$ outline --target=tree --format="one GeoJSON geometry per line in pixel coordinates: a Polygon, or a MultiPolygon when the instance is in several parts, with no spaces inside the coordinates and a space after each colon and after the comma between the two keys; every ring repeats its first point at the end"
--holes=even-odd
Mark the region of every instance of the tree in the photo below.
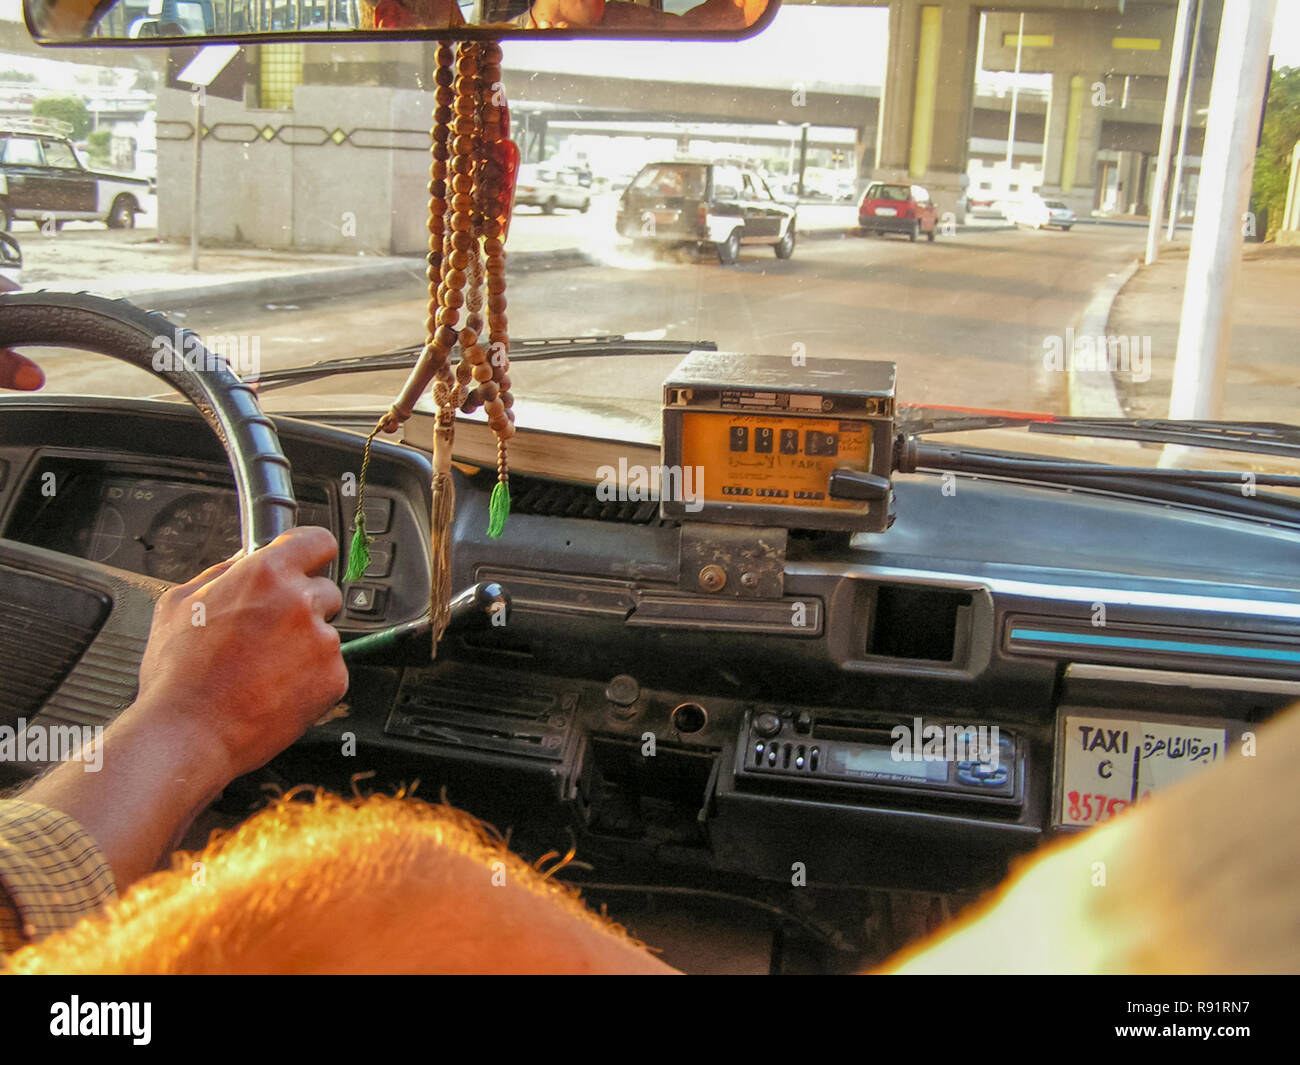
{"type": "Polygon", "coordinates": [[[1293,147],[1300,138],[1300,67],[1282,67],[1274,70],[1270,84],[1259,147],[1256,156],[1252,193],[1252,208],[1257,215],[1267,212],[1267,224],[1270,235],[1280,227],[1285,206],[1293,147]]]}
{"type": "Polygon", "coordinates": [[[75,96],[50,96],[39,99],[32,104],[32,116],[56,119],[71,124],[73,131],[70,137],[76,141],[85,137],[90,127],[90,116],[83,100],[75,96]]]}
{"type": "Polygon", "coordinates": [[[89,161],[96,165],[107,165],[110,161],[112,132],[108,129],[99,129],[89,133],[87,140],[87,156],[89,161]]]}

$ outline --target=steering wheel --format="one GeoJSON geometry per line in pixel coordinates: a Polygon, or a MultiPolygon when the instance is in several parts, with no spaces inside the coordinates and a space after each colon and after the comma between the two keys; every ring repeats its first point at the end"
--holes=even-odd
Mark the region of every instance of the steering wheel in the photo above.
{"type": "MultiPolygon", "coordinates": [[[[156,602],[170,582],[9,540],[0,540],[0,649],[19,652],[5,655],[10,693],[0,692],[0,719],[35,716],[67,724],[86,724],[88,717],[106,724],[134,698],[138,673],[156,602]]],[[[78,349],[114,357],[153,374],[188,398],[220,440],[234,474],[244,551],[251,552],[294,526],[296,511],[290,468],[273,425],[260,408],[254,391],[231,371],[224,358],[206,351],[195,334],[179,329],[162,316],[121,301],[83,294],[26,293],[0,296],[0,347],[49,346],[78,349]]]]}

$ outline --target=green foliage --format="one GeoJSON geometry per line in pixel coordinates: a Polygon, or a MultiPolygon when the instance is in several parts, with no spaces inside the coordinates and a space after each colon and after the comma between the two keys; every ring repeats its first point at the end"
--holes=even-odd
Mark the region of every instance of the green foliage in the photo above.
{"type": "Polygon", "coordinates": [[[90,127],[90,116],[83,100],[78,96],[45,96],[32,104],[32,117],[52,118],[72,124],[73,130],[71,137],[74,141],[85,137],[90,127]]]}
{"type": "Polygon", "coordinates": [[[1257,214],[1266,210],[1270,237],[1280,226],[1284,212],[1293,147],[1300,139],[1300,67],[1282,67],[1274,70],[1264,117],[1261,141],[1256,155],[1252,194],[1252,208],[1257,214]]]}
{"type": "Polygon", "coordinates": [[[38,81],[37,75],[19,70],[9,69],[0,70],[0,82],[17,83],[29,84],[38,81]]]}
{"type": "Polygon", "coordinates": [[[99,129],[89,133],[87,140],[87,155],[90,161],[98,165],[109,163],[111,152],[111,144],[112,132],[107,129],[99,129]]]}

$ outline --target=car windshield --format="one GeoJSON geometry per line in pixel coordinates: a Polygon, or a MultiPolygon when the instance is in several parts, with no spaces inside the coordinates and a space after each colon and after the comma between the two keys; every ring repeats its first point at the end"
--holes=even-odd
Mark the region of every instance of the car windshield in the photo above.
{"type": "Polygon", "coordinates": [[[674,164],[653,164],[643,168],[630,185],[632,190],[670,196],[703,196],[708,172],[705,166],[674,164]]]}
{"type": "Polygon", "coordinates": [[[884,185],[875,185],[868,191],[868,198],[890,201],[908,201],[911,197],[911,189],[906,186],[884,185]]]}
{"type": "MultiPolygon", "coordinates": [[[[1187,280],[1194,222],[1239,208],[1203,198],[1219,8],[1207,5],[1188,91],[1172,95],[1173,126],[1161,137],[1176,8],[1170,3],[1050,3],[1080,20],[1077,54],[1067,53],[1048,10],[1020,12],[971,10],[964,32],[903,29],[885,6],[784,4],[764,31],[740,42],[505,40],[502,85],[527,180],[549,187],[517,198],[507,240],[510,330],[516,338],[621,336],[649,341],[712,341],[720,350],[803,359],[885,360],[896,363],[902,403],[1119,418],[1187,417],[1178,396],[1214,393],[1201,415],[1291,425],[1296,419],[1300,206],[1291,159],[1300,130],[1300,27],[1292,4],[1278,5],[1265,121],[1240,143],[1259,146],[1221,351],[1210,361],[1187,280]],[[1148,222],[1160,210],[1157,260],[1148,263],[1148,222]],[[723,210],[717,192],[742,202],[723,210]]],[[[0,0],[0,142],[9,176],[4,222],[23,247],[23,288],[98,292],[143,303],[240,356],[246,374],[419,345],[424,339],[433,42],[264,43],[216,55],[201,90],[178,48],[43,49],[30,44],[17,0],[0,0]],[[90,170],[120,183],[57,184],[30,168],[70,166],[70,144],[90,170]],[[4,129],[5,121],[46,117],[71,124],[41,155],[39,135],[4,129]]],[[[512,372],[521,427],[552,401],[606,420],[605,435],[654,433],[665,380],[681,351],[605,357],[595,348],[577,357],[519,364],[512,372]]],[[[265,394],[270,411],[382,411],[406,375],[390,370],[315,380],[265,394]]],[[[48,361],[49,391],[157,396],[158,381],[96,356],[70,353],[48,361]]],[[[354,0],[266,1],[273,18],[334,26],[357,25],[354,0]]],[[[220,2],[123,4],[121,36],[135,19],[223,22],[220,2]]],[[[1061,443],[1073,458],[1102,456],[1095,441],[1061,443]]],[[[1162,449],[1140,447],[1130,462],[1152,465],[1162,449]]],[[[1262,79],[1268,54],[1248,57],[1262,79]]]]}

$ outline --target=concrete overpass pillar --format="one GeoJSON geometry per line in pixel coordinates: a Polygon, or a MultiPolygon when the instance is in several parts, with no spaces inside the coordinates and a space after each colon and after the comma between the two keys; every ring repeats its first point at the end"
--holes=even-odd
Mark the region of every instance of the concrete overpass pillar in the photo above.
{"type": "MultiPolygon", "coordinates": [[[[1046,131],[1042,192],[1045,197],[1062,200],[1082,215],[1089,214],[1095,205],[1096,162],[1101,130],[1100,110],[1093,102],[1093,83],[1102,79],[1064,71],[1053,72],[1051,100],[1046,131]]],[[[1125,196],[1131,192],[1126,182],[1125,196]]]]}
{"type": "Polygon", "coordinates": [[[958,221],[964,220],[957,208],[967,164],[978,35],[979,13],[972,0],[891,0],[888,56],[879,117],[873,179],[912,182],[926,186],[940,211],[958,212],[958,221]]]}

